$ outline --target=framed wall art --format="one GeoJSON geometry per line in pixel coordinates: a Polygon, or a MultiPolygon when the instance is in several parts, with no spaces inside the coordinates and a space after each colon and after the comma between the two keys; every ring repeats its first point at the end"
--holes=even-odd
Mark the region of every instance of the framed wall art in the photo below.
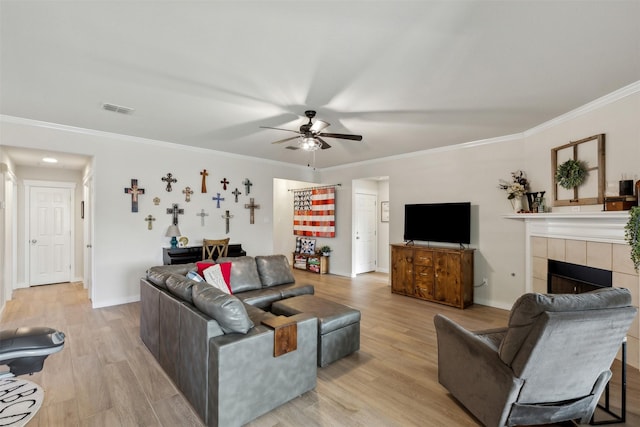
{"type": "Polygon", "coordinates": [[[552,180],[554,200],[554,206],[594,205],[604,203],[605,175],[605,134],[598,134],[551,149],[552,180]]]}

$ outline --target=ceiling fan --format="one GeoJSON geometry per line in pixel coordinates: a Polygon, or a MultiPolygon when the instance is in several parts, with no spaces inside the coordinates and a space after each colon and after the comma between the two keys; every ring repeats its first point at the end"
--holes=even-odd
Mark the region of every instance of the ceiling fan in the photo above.
{"type": "Polygon", "coordinates": [[[312,110],[306,110],[305,115],[310,121],[300,126],[300,131],[264,126],[260,128],[280,130],[297,133],[299,135],[272,142],[276,144],[300,138],[297,146],[288,146],[287,149],[302,149],[306,151],[315,151],[319,149],[327,149],[332,147],[320,137],[334,138],[361,141],[363,136],[359,135],[329,133],[321,132],[331,124],[318,119],[313,124],[312,119],[316,116],[316,111],[312,110]]]}

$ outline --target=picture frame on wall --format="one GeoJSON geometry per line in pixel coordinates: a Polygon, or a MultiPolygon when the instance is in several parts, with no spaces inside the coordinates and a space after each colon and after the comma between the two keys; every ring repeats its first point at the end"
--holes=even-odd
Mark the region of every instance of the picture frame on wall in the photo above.
{"type": "Polygon", "coordinates": [[[381,204],[381,222],[389,222],[389,201],[382,201],[381,204]]]}

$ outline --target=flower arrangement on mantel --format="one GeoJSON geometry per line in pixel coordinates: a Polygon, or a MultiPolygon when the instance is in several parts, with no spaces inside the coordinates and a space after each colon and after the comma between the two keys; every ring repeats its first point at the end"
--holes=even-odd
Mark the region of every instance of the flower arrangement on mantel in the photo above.
{"type": "Polygon", "coordinates": [[[523,197],[527,190],[529,186],[528,181],[524,172],[520,170],[511,173],[511,181],[502,180],[500,178],[498,188],[507,191],[507,199],[510,200],[523,197]]]}

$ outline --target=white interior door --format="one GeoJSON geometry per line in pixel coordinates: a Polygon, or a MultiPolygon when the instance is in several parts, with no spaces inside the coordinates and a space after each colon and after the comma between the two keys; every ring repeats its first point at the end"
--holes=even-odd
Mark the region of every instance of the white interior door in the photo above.
{"type": "Polygon", "coordinates": [[[84,189],[82,206],[83,224],[84,248],[84,254],[83,283],[90,299],[92,299],[92,282],[93,272],[92,268],[93,260],[92,219],[92,180],[90,179],[84,183],[84,189]]]}
{"type": "Polygon", "coordinates": [[[377,196],[370,194],[362,194],[356,193],[356,200],[355,235],[356,258],[355,273],[358,274],[366,272],[375,271],[376,267],[376,259],[377,249],[376,240],[377,196]]]}
{"type": "Polygon", "coordinates": [[[30,267],[30,274],[29,285],[36,285],[66,282],[70,281],[71,267],[71,229],[70,225],[71,193],[70,188],[32,187],[30,191],[29,253],[30,267]]]}

